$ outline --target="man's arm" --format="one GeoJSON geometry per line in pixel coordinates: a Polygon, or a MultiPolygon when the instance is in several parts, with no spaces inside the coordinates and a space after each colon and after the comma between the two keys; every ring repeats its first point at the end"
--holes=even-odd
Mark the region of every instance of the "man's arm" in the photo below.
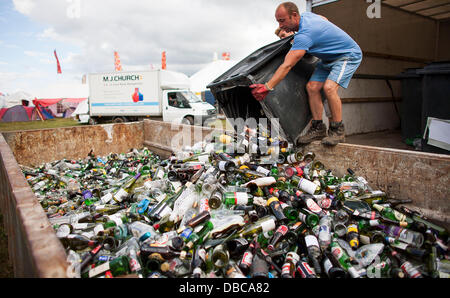
{"type": "Polygon", "coordinates": [[[283,63],[277,70],[270,80],[267,83],[267,88],[272,89],[282,81],[289,72],[296,64],[296,63],[302,59],[306,52],[305,50],[291,50],[287,54],[283,63]]]}

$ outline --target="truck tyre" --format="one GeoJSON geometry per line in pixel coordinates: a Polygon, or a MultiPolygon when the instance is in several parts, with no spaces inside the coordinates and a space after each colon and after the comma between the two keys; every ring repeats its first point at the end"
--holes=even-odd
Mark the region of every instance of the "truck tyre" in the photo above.
{"type": "Polygon", "coordinates": [[[125,117],[119,116],[121,117],[117,117],[113,118],[112,122],[115,123],[123,123],[127,122],[127,119],[125,117]]]}
{"type": "Polygon", "coordinates": [[[192,116],[185,116],[187,117],[183,118],[182,123],[183,124],[189,125],[193,125],[194,124],[194,120],[192,116]]]}
{"type": "Polygon", "coordinates": [[[94,125],[98,124],[98,122],[96,118],[90,117],[88,121],[89,126],[90,125],[94,125]]]}

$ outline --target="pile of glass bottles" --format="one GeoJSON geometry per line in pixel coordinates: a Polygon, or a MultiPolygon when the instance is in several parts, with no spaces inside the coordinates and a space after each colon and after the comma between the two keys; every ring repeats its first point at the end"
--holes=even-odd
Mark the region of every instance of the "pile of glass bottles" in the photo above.
{"type": "Polygon", "coordinates": [[[254,130],[247,129],[240,135],[219,135],[176,153],[164,160],[147,149],[133,149],[126,153],[97,156],[92,152],[84,159],[55,161],[36,168],[22,167],[23,172],[67,253],[69,266],[68,276],[86,278],[113,277],[126,275],[138,277],[201,277],[340,278],[432,278],[449,277],[448,230],[401,204],[408,202],[389,199],[384,192],[372,189],[368,182],[349,169],[347,174],[339,177],[317,159],[313,152],[295,151],[288,142],[256,134],[254,130]]]}

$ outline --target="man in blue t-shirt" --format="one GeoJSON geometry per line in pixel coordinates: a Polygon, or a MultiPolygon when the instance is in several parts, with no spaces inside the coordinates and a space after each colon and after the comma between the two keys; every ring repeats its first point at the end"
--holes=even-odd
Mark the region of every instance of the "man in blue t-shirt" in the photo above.
{"type": "Polygon", "coordinates": [[[264,84],[255,84],[250,86],[253,96],[260,101],[264,99],[270,91],[278,85],[295,65],[307,53],[321,59],[306,86],[310,106],[313,119],[310,127],[305,135],[297,137],[295,141],[296,145],[302,145],[307,144],[314,140],[322,140],[322,144],[329,145],[335,145],[341,142],[345,142],[345,132],[342,117],[342,104],[338,92],[339,86],[346,88],[362,60],[362,53],[360,47],[349,35],[322,16],[309,12],[305,12],[300,15],[297,6],[291,2],[286,2],[279,5],[276,11],[275,15],[280,28],[288,32],[296,32],[291,49],[286,56],[283,63],[268,82],[264,84]],[[332,116],[327,135],[327,128],[322,119],[323,107],[321,89],[323,89],[328,101],[332,116]]]}

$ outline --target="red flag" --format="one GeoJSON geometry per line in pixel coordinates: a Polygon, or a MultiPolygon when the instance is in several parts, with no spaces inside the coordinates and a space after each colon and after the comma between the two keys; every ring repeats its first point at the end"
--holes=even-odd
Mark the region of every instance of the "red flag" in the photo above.
{"type": "Polygon", "coordinates": [[[166,68],[166,53],[164,50],[162,53],[162,66],[161,68],[165,70],[166,68]]]}
{"type": "Polygon", "coordinates": [[[225,60],[230,60],[230,53],[228,52],[223,52],[222,55],[222,59],[225,60]]]}
{"type": "Polygon", "coordinates": [[[118,71],[122,71],[122,68],[120,59],[118,54],[115,50],[114,54],[115,62],[115,70],[118,71]]]}
{"type": "Polygon", "coordinates": [[[57,63],[57,73],[60,74],[62,73],[60,63],[56,52],[56,48],[54,51],[54,53],[57,63]]]}

